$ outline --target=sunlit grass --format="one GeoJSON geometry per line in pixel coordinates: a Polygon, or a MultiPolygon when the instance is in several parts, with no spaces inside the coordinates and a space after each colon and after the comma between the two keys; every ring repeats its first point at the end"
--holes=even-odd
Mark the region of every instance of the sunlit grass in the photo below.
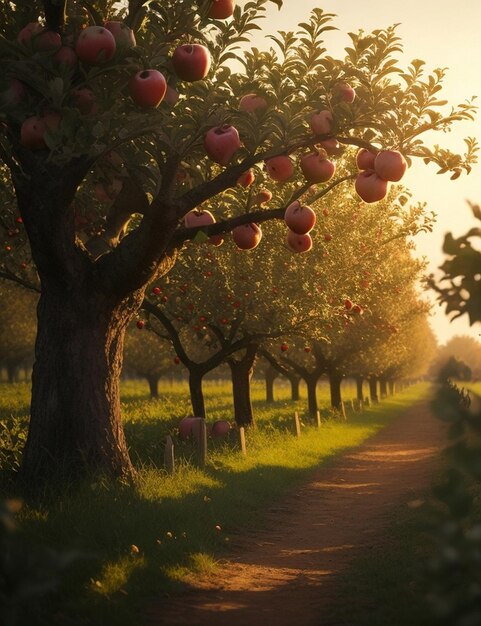
{"type": "MultiPolygon", "coordinates": [[[[32,541],[59,549],[77,551],[82,557],[66,579],[61,602],[63,611],[73,611],[80,616],[95,615],[94,624],[111,623],[119,626],[135,624],[135,600],[164,592],[179,584],[188,572],[211,572],[219,556],[235,534],[253,526],[263,527],[265,510],[296,484],[306,480],[315,467],[332,458],[341,451],[358,445],[428,391],[428,385],[417,385],[361,413],[349,414],[346,422],[333,418],[324,420],[320,430],[307,419],[305,390],[301,389],[301,401],[294,403],[288,401],[290,389],[276,386],[276,401],[272,406],[263,403],[264,385],[254,384],[253,395],[257,427],[247,432],[247,456],[241,455],[236,431],[224,442],[210,440],[207,467],[202,471],[194,465],[195,454],[192,444],[178,441],[175,434],[179,418],[187,414],[186,384],[161,385],[161,400],[150,401],[144,383],[123,383],[122,388],[124,401],[123,410],[128,442],[138,470],[138,484],[134,487],[110,483],[100,478],[89,481],[73,493],[35,508],[25,507],[21,517],[22,532],[32,541]],[[167,433],[173,433],[176,445],[177,464],[174,475],[168,475],[162,467],[164,441],[167,433]],[[301,412],[303,424],[301,438],[294,437],[294,410],[301,412]]],[[[207,382],[206,389],[208,421],[221,417],[232,419],[230,385],[207,382]]],[[[17,411],[26,405],[19,392],[27,393],[29,387],[19,384],[10,399],[18,398],[12,407],[4,406],[4,410],[17,411]]],[[[328,404],[326,390],[320,389],[320,403],[328,404]]]]}

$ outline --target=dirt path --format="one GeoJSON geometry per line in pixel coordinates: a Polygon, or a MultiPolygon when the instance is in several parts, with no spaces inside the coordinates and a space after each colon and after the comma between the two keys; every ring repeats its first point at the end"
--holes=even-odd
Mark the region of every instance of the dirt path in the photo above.
{"type": "Polygon", "coordinates": [[[192,590],[172,598],[157,601],[148,609],[147,626],[174,626],[187,624],[194,626],[326,626],[330,623],[322,618],[323,610],[335,595],[336,575],[346,568],[352,559],[378,541],[379,531],[390,522],[393,508],[401,502],[415,499],[421,490],[427,487],[437,462],[437,454],[444,443],[442,426],[424,404],[410,409],[356,450],[341,457],[330,467],[320,468],[310,483],[300,488],[270,510],[269,531],[252,531],[232,540],[233,548],[230,558],[212,578],[192,581],[192,590]]]}

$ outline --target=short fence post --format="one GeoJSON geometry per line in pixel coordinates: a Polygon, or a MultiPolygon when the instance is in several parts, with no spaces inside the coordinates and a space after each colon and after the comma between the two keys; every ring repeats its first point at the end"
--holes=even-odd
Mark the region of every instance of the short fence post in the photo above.
{"type": "Polygon", "coordinates": [[[321,421],[320,412],[318,409],[316,412],[317,425],[318,429],[321,428],[321,421]]]}
{"type": "Polygon", "coordinates": [[[370,399],[367,395],[364,402],[367,408],[369,408],[371,405],[370,399]]]}
{"type": "Polygon", "coordinates": [[[241,448],[241,451],[244,456],[247,455],[246,444],[245,433],[245,429],[242,425],[239,429],[239,436],[241,448]]]}
{"type": "Polygon", "coordinates": [[[301,436],[301,428],[300,421],[299,417],[298,412],[295,412],[294,417],[296,433],[296,436],[299,437],[301,436]]]}
{"type": "Polygon", "coordinates": [[[354,412],[355,408],[354,410],[354,403],[352,399],[348,401],[349,406],[350,410],[354,412]]]}
{"type": "Polygon", "coordinates": [[[343,420],[344,420],[348,419],[346,417],[345,405],[343,401],[341,401],[339,409],[341,413],[343,420]]]}
{"type": "Polygon", "coordinates": [[[166,439],[164,451],[164,466],[166,470],[169,474],[173,473],[175,468],[175,464],[174,445],[172,437],[169,434],[166,439]]]}
{"type": "Polygon", "coordinates": [[[199,429],[198,433],[197,448],[197,463],[200,468],[204,468],[206,463],[207,453],[207,429],[205,419],[200,419],[198,427],[199,429]]]}

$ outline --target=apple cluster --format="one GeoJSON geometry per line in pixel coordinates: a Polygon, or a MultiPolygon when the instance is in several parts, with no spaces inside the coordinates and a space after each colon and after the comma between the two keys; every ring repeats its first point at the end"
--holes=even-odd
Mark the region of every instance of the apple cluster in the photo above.
{"type": "MultiPolygon", "coordinates": [[[[137,57],[130,52],[137,46],[134,31],[122,22],[111,20],[103,24],[84,27],[74,41],[67,35],[64,41],[58,32],[45,28],[38,22],[30,22],[17,34],[17,41],[34,55],[46,55],[55,69],[61,73],[68,72],[74,79],[66,104],[77,108],[83,116],[90,116],[99,112],[99,104],[93,90],[84,84],[80,64],[89,67],[102,66],[127,56],[137,57]]],[[[127,91],[134,104],[144,109],[155,109],[164,100],[172,105],[178,98],[177,92],[168,85],[164,74],[157,69],[144,67],[133,73],[128,80],[127,91]]],[[[207,47],[196,42],[177,45],[171,56],[171,65],[178,79],[190,82],[204,79],[210,70],[211,56],[207,47]]],[[[42,150],[47,148],[46,133],[57,131],[62,119],[60,113],[54,110],[46,109],[24,119],[20,131],[20,143],[31,150],[42,150]]],[[[12,108],[24,101],[26,92],[24,84],[16,78],[11,78],[6,88],[1,95],[2,105],[12,108]]],[[[209,16],[216,19],[225,19],[233,14],[235,3],[230,0],[213,0],[209,16]]]]}
{"type": "Polygon", "coordinates": [[[384,199],[387,194],[389,186],[389,182],[397,182],[401,180],[407,168],[407,162],[401,153],[396,150],[381,150],[377,154],[367,149],[361,148],[356,157],[357,166],[360,171],[355,182],[355,188],[357,193],[364,202],[371,203],[384,199]]]}

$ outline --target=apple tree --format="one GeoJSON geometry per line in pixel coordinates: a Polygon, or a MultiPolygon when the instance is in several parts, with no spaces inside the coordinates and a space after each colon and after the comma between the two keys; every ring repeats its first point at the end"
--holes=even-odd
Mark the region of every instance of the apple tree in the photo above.
{"type": "MultiPolygon", "coordinates": [[[[295,32],[275,35],[270,51],[239,51],[265,12],[267,0],[253,0],[235,8],[232,15],[218,19],[211,0],[194,3],[179,0],[114,2],[106,0],[34,0],[28,4],[12,1],[1,5],[0,58],[2,64],[0,157],[8,172],[5,191],[14,201],[2,205],[2,214],[17,213],[23,222],[33,264],[31,280],[38,279],[41,285],[29,431],[20,474],[28,485],[39,484],[53,475],[68,479],[94,470],[129,479],[134,473],[121,424],[119,384],[125,330],[140,308],[147,288],[173,267],[185,241],[194,237],[198,229],[183,226],[184,215],[231,187],[248,168],[265,161],[267,173],[281,183],[289,176],[315,178],[328,175],[317,146],[334,151],[349,144],[364,147],[376,158],[387,151],[377,164],[369,162],[356,182],[357,192],[368,201],[380,199],[390,177],[396,180],[405,165],[403,158],[419,157],[456,176],[471,167],[475,146],[471,140],[464,156],[424,145],[419,137],[429,130],[447,131],[456,121],[473,117],[470,101],[449,110],[439,98],[443,71],[426,72],[419,60],[401,70],[396,56],[401,47],[394,28],[352,36],[343,59],[327,56],[324,42],[333,18],[317,8],[295,32]],[[233,69],[231,61],[236,59],[242,70],[233,69]]],[[[206,227],[211,237],[239,226],[284,217],[285,205],[267,210],[255,208],[206,227]]],[[[18,260],[4,254],[1,273],[21,278],[18,260]]]]}
{"type": "Polygon", "coordinates": [[[143,378],[147,381],[151,398],[159,398],[158,384],[160,377],[171,371],[174,366],[174,360],[175,356],[169,343],[161,339],[153,333],[147,332],[139,332],[141,324],[131,324],[126,334],[124,348],[124,366],[131,372],[143,378]]]}

